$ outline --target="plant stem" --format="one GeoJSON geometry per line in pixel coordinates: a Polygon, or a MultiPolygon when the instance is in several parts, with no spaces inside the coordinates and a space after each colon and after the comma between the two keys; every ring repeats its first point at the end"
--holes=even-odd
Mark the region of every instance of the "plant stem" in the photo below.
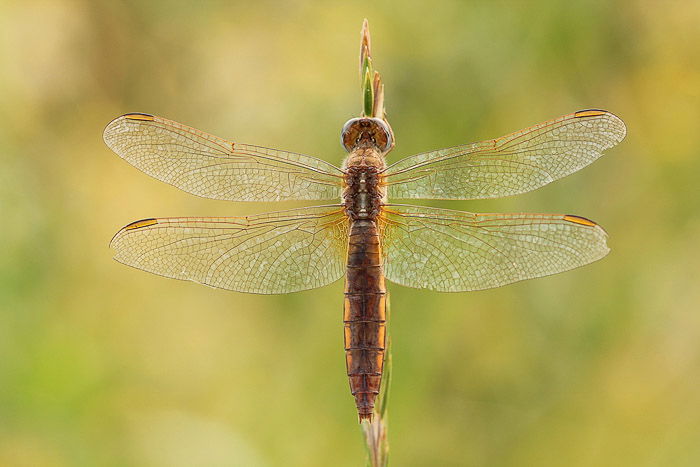
{"type": "MultiPolygon", "coordinates": [[[[386,467],[388,463],[388,396],[391,380],[391,350],[388,326],[389,316],[389,301],[387,295],[386,310],[387,328],[386,333],[385,356],[380,393],[375,402],[374,412],[371,421],[366,420],[362,421],[361,426],[368,454],[368,465],[372,467],[386,467]]],[[[383,119],[391,132],[391,128],[386,119],[384,103],[384,89],[379,72],[373,69],[371,53],[371,43],[368,22],[365,18],[363,24],[361,34],[360,63],[360,77],[362,92],[362,116],[383,119]]]]}
{"type": "Polygon", "coordinates": [[[388,396],[391,380],[391,364],[390,341],[387,337],[386,353],[381,389],[372,419],[372,421],[363,421],[361,425],[368,455],[368,465],[372,467],[386,467],[388,463],[389,446],[388,441],[388,396]]]}

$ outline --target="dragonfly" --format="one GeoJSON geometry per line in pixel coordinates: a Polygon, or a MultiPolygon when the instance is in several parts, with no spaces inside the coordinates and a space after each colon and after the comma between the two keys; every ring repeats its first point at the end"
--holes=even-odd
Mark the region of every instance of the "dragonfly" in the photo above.
{"type": "Polygon", "coordinates": [[[608,253],[605,229],[587,218],[569,214],[477,213],[393,203],[392,199],[483,199],[514,195],[534,190],[587,166],[624,138],[626,131],[623,121],[605,110],[582,110],[494,139],[410,156],[388,165],[385,158],[394,146],[393,131],[382,118],[364,117],[350,119],[341,130],[341,144],[348,153],[340,167],[312,156],[226,140],[164,118],[142,113],[130,113],[114,119],[104,130],[104,142],[119,156],[147,174],[197,196],[234,201],[335,200],[335,203],[242,217],[201,217],[149,218],[130,223],[117,232],[111,242],[116,261],[156,274],[238,292],[262,294],[282,294],[326,286],[344,277],[344,338],[347,373],[360,420],[371,419],[381,382],[386,344],[386,280],[405,286],[444,292],[475,291],[562,272],[599,260],[608,253]]]}

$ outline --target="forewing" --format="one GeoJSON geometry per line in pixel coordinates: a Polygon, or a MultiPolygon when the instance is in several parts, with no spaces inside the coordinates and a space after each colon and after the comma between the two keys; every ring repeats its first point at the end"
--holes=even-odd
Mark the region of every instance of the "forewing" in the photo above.
{"type": "Polygon", "coordinates": [[[324,161],[305,155],[228,141],[164,118],[143,114],[126,114],[112,121],[104,130],[104,140],[113,151],[128,162],[148,174],[192,194],[215,199],[239,201],[323,200],[339,198],[341,193],[342,172],[336,167],[324,161]]]}
{"type": "Polygon", "coordinates": [[[564,116],[496,139],[415,155],[396,162],[385,170],[389,198],[462,199],[492,198],[513,195],[533,190],[572,173],[588,165],[600,157],[603,151],[614,146],[624,138],[627,129],[621,119],[606,111],[598,110],[585,110],[564,116]]]}
{"type": "Polygon", "coordinates": [[[451,292],[487,289],[527,279],[554,274],[588,264],[605,256],[609,251],[606,242],[607,235],[601,227],[587,219],[571,215],[527,214],[481,214],[407,205],[389,205],[384,208],[380,222],[384,260],[384,271],[387,279],[405,286],[451,292]]]}
{"type": "Polygon", "coordinates": [[[129,224],[117,233],[111,243],[116,260],[127,265],[163,276],[202,283],[214,287],[243,292],[266,294],[294,292],[326,285],[344,276],[347,251],[348,222],[341,206],[321,206],[243,217],[201,218],[167,218],[147,219],[129,224]]]}

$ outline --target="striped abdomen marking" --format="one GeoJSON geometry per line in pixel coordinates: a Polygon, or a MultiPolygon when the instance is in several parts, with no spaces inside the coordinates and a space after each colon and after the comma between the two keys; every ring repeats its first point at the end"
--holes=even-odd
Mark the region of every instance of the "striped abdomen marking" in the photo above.
{"type": "Polygon", "coordinates": [[[375,401],[380,389],[384,358],[386,313],[385,315],[386,292],[382,267],[379,238],[376,223],[369,219],[357,219],[352,222],[350,230],[344,306],[344,337],[347,369],[351,391],[355,399],[360,421],[367,419],[371,420],[375,401]]]}

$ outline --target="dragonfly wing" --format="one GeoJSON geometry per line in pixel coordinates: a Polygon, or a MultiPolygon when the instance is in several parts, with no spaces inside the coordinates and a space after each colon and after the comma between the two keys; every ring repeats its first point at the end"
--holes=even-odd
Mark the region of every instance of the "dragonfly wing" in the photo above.
{"type": "Polygon", "coordinates": [[[426,207],[403,205],[388,205],[383,210],[380,225],[386,279],[405,286],[451,292],[487,289],[527,279],[554,274],[581,266],[603,258],[609,251],[606,242],[607,235],[601,227],[587,219],[571,215],[527,214],[479,214],[426,207]]]}
{"type": "Polygon", "coordinates": [[[340,205],[297,209],[245,217],[199,218],[161,218],[147,219],[129,224],[116,234],[111,243],[116,260],[127,265],[163,276],[202,283],[214,287],[243,292],[266,294],[294,292],[326,285],[344,276],[347,249],[348,221],[340,205]]]}
{"type": "Polygon", "coordinates": [[[388,167],[385,172],[389,198],[460,199],[493,198],[518,194],[533,190],[572,173],[588,165],[600,157],[603,151],[614,146],[622,140],[627,132],[623,121],[607,111],[587,110],[573,113],[496,139],[415,155],[399,161],[388,167]]]}
{"type": "Polygon", "coordinates": [[[175,186],[187,192],[204,197],[224,200],[245,201],[314,200],[338,199],[341,194],[342,172],[335,166],[319,159],[304,155],[256,146],[231,142],[164,118],[143,114],[126,114],[110,122],[104,132],[104,140],[113,151],[128,162],[153,177],[175,186]]]}

